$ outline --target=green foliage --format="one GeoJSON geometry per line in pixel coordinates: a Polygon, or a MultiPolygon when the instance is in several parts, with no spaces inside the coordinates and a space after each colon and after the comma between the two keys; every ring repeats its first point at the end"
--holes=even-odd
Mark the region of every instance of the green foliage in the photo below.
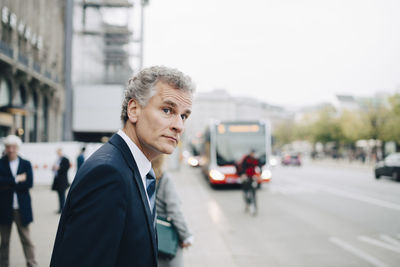
{"type": "Polygon", "coordinates": [[[365,130],[367,134],[367,139],[374,139],[385,140],[384,137],[385,133],[384,132],[385,124],[388,119],[389,111],[387,107],[384,103],[378,102],[370,102],[365,107],[366,111],[364,114],[364,118],[367,122],[365,130]]]}
{"type": "Polygon", "coordinates": [[[389,98],[389,102],[391,106],[391,110],[394,116],[395,115],[400,116],[400,94],[398,93],[390,97],[389,98]]]}
{"type": "Polygon", "coordinates": [[[314,143],[319,142],[325,144],[329,142],[339,142],[342,137],[342,132],[339,123],[338,119],[336,117],[336,110],[332,107],[326,107],[317,113],[317,119],[310,127],[310,131],[311,135],[310,138],[314,143]]]}
{"type": "Polygon", "coordinates": [[[400,144],[400,94],[395,94],[389,98],[390,110],[387,112],[385,124],[384,124],[382,132],[382,140],[387,141],[394,141],[400,144]]]}
{"type": "Polygon", "coordinates": [[[345,110],[339,115],[332,106],[326,106],[320,110],[315,112],[311,112],[304,116],[303,120],[299,122],[285,122],[275,128],[274,134],[277,140],[276,145],[282,145],[290,143],[296,140],[308,140],[314,143],[319,142],[325,144],[329,142],[334,142],[344,145],[353,145],[357,140],[364,139],[378,139],[384,141],[396,141],[400,146],[400,94],[395,94],[386,100],[378,99],[371,99],[363,102],[362,110],[358,111],[353,111],[345,110]]]}
{"type": "Polygon", "coordinates": [[[357,140],[364,139],[368,138],[368,134],[365,130],[367,126],[368,122],[362,112],[353,112],[345,110],[339,119],[339,126],[343,135],[342,143],[346,145],[354,144],[357,140]]]}
{"type": "Polygon", "coordinates": [[[281,146],[285,144],[292,143],[290,142],[294,141],[294,130],[295,126],[294,122],[290,121],[288,122],[284,122],[278,125],[274,128],[274,135],[276,138],[276,145],[281,146]]]}

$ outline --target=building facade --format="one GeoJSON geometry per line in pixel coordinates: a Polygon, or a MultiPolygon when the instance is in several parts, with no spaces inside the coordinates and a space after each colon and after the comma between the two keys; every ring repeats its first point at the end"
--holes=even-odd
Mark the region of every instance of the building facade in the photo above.
{"type": "Polygon", "coordinates": [[[64,58],[64,0],[0,0],[0,7],[0,91],[0,138],[10,134],[17,134],[26,142],[53,141],[61,140],[62,132],[62,122],[64,106],[63,68],[64,58]]]}

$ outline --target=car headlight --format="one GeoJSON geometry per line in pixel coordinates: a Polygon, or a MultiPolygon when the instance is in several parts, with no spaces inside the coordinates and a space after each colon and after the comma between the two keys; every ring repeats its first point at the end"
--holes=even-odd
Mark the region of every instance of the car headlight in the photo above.
{"type": "Polygon", "coordinates": [[[214,169],[213,169],[211,170],[210,170],[209,174],[212,179],[215,180],[221,181],[225,179],[225,175],[221,173],[221,172],[214,169]]]}
{"type": "Polygon", "coordinates": [[[270,180],[272,178],[272,174],[270,170],[268,169],[264,169],[261,174],[261,178],[264,180],[270,180]]]}
{"type": "Polygon", "coordinates": [[[198,166],[199,163],[197,159],[193,157],[189,157],[188,160],[188,164],[192,166],[193,167],[198,166]]]}
{"type": "Polygon", "coordinates": [[[269,163],[271,166],[275,166],[279,163],[278,162],[276,158],[271,158],[269,162],[269,163]]]}

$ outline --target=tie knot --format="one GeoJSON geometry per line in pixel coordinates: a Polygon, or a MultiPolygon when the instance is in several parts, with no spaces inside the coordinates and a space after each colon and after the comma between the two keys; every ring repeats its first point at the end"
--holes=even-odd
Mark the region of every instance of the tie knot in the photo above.
{"type": "Polygon", "coordinates": [[[146,178],[150,180],[154,180],[155,178],[155,174],[153,170],[154,169],[150,169],[150,170],[146,176],[146,178]]]}

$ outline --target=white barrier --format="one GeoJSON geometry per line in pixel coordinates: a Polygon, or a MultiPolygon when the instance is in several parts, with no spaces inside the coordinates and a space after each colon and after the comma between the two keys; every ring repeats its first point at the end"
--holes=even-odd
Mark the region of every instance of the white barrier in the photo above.
{"type": "Polygon", "coordinates": [[[84,154],[85,159],[86,159],[103,144],[99,143],[91,143],[69,142],[56,142],[54,143],[23,143],[19,153],[22,157],[30,161],[32,165],[34,177],[34,184],[42,184],[49,185],[53,182],[54,175],[52,168],[57,160],[56,149],[61,148],[65,157],[69,159],[71,166],[68,173],[69,179],[71,183],[76,173],[77,158],[83,146],[85,146],[86,150],[84,154]]]}

